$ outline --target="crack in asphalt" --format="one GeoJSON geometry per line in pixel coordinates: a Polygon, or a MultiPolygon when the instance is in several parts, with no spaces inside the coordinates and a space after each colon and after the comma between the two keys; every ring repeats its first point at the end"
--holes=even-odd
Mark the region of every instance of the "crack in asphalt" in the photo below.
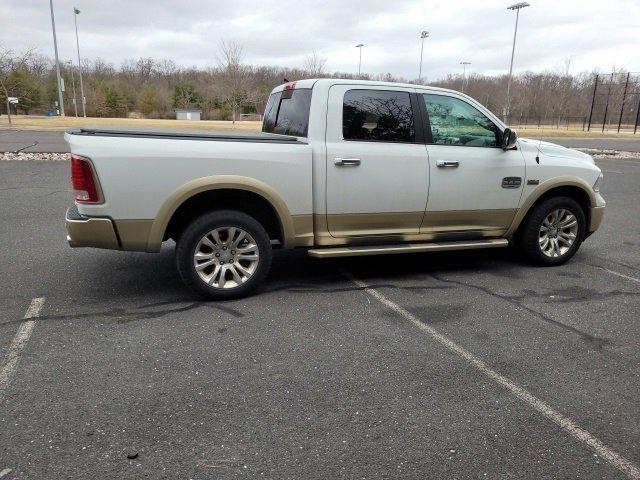
{"type": "Polygon", "coordinates": [[[640,291],[636,292],[626,291],[617,289],[606,292],[600,292],[587,288],[577,286],[573,286],[541,293],[530,289],[524,289],[522,295],[513,295],[507,297],[516,300],[522,300],[534,298],[545,299],[545,303],[569,303],[585,301],[604,300],[620,296],[640,296],[640,291]]]}
{"type": "MultiPolygon", "coordinates": [[[[182,307],[145,311],[129,310],[125,308],[118,308],[94,312],[90,312],[59,315],[45,315],[38,317],[39,321],[48,320],[64,320],[104,318],[114,318],[118,319],[113,323],[122,324],[140,320],[153,319],[161,318],[174,313],[181,313],[200,308],[209,308],[221,311],[237,318],[244,317],[244,314],[232,308],[201,301],[203,302],[194,302],[182,307]]],[[[23,319],[18,319],[1,323],[1,325],[18,324],[27,321],[23,319]]],[[[183,302],[161,302],[166,304],[185,303],[183,302]]]]}
{"type": "Polygon", "coordinates": [[[525,310],[533,315],[554,326],[560,328],[581,338],[586,343],[592,346],[601,353],[605,353],[604,348],[612,343],[610,339],[599,337],[583,331],[559,321],[526,305],[518,300],[526,298],[526,295],[516,297],[504,295],[494,292],[488,288],[456,280],[448,280],[443,278],[436,274],[431,273],[432,278],[438,281],[457,285],[478,290],[495,298],[500,299],[525,310]]]}

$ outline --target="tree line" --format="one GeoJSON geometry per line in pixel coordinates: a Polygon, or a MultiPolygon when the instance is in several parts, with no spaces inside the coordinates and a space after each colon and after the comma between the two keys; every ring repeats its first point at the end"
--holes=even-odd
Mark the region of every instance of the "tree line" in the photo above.
{"type": "MultiPolygon", "coordinates": [[[[314,53],[300,67],[258,66],[245,64],[242,46],[233,42],[221,42],[216,64],[208,68],[183,67],[168,59],[139,58],[126,60],[118,66],[100,59],[85,59],[82,66],[87,114],[93,117],[120,117],[175,118],[175,108],[201,108],[203,119],[237,119],[241,113],[262,113],[269,94],[273,87],[284,82],[316,77],[345,78],[359,78],[372,80],[416,83],[417,81],[386,74],[360,76],[343,72],[326,72],[326,59],[314,53]]],[[[522,73],[513,77],[511,88],[511,118],[522,116],[550,119],[557,117],[583,117],[589,114],[595,73],[570,74],[568,64],[565,72],[522,73]]],[[[58,98],[55,66],[53,61],[34,50],[18,52],[0,48],[0,95],[20,97],[14,113],[39,114],[54,110],[58,98]]],[[[431,85],[458,90],[462,90],[501,116],[506,103],[507,76],[469,75],[465,78],[454,74],[427,83],[431,85]]],[[[64,95],[66,115],[74,115],[72,83],[76,83],[76,96],[80,113],[80,96],[77,65],[61,61],[61,71],[66,88],[64,95]]],[[[0,111],[7,112],[3,101],[0,111]]]]}

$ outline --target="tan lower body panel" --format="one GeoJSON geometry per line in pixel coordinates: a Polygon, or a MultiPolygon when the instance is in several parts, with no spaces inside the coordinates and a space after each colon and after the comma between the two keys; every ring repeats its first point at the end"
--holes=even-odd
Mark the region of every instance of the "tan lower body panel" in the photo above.
{"type": "Polygon", "coordinates": [[[419,233],[419,226],[425,212],[396,212],[394,213],[338,214],[327,215],[327,221],[330,233],[336,237],[363,236],[386,234],[392,234],[419,233]]]}
{"type": "Polygon", "coordinates": [[[433,232],[460,231],[475,230],[492,230],[507,229],[516,215],[517,209],[492,209],[490,210],[441,211],[435,212],[426,212],[420,228],[420,233],[433,232]]]}
{"type": "Polygon", "coordinates": [[[97,218],[75,219],[66,218],[66,228],[68,233],[67,238],[68,242],[71,247],[91,247],[107,249],[121,249],[111,220],[107,218],[97,218]]]}
{"type": "Polygon", "coordinates": [[[424,242],[438,240],[454,240],[474,238],[493,238],[503,236],[516,215],[517,209],[435,212],[411,212],[376,214],[357,214],[329,215],[333,225],[338,225],[343,235],[338,236],[335,232],[330,232],[326,215],[315,215],[315,244],[320,246],[386,243],[424,242]]]}
{"type": "Polygon", "coordinates": [[[313,249],[308,251],[309,256],[322,258],[379,255],[426,252],[476,249],[491,248],[499,248],[508,246],[509,242],[505,239],[490,239],[486,240],[459,241],[432,243],[391,245],[327,248],[321,249],[313,249]]]}
{"type": "MultiPolygon", "coordinates": [[[[516,210],[481,210],[477,211],[425,212],[405,212],[395,213],[330,215],[329,220],[340,236],[330,234],[328,230],[327,215],[292,215],[294,236],[293,247],[311,247],[315,245],[341,245],[371,243],[397,243],[420,242],[439,240],[460,240],[468,238],[494,238],[503,235],[515,214],[516,210]],[[422,222],[422,228],[417,228],[422,222]]],[[[156,252],[160,250],[161,243],[154,244],[150,243],[153,220],[113,220],[120,246],[123,250],[156,252]]]]}
{"type": "Polygon", "coordinates": [[[294,234],[294,238],[293,242],[295,247],[306,247],[313,246],[314,242],[314,219],[312,214],[307,214],[305,215],[292,215],[294,234]]]}
{"type": "Polygon", "coordinates": [[[591,233],[595,232],[600,226],[604,217],[605,207],[591,207],[589,217],[589,224],[587,230],[590,234],[591,233]]]}
{"type": "Polygon", "coordinates": [[[121,246],[123,250],[134,251],[149,251],[154,252],[159,251],[161,245],[149,245],[150,232],[153,224],[153,220],[114,220],[115,227],[119,237],[121,246]]]}

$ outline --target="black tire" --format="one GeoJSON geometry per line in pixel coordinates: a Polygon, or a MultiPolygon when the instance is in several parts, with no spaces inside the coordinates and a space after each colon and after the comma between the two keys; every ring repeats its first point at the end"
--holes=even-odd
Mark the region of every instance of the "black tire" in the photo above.
{"type": "Polygon", "coordinates": [[[272,250],[269,236],[261,224],[249,215],[233,210],[221,210],[205,214],[197,218],[186,227],[178,239],[176,247],[176,264],[179,275],[186,286],[204,297],[214,300],[220,300],[244,297],[248,295],[257,288],[267,275],[271,265],[272,257],[272,250]],[[198,275],[194,262],[194,256],[199,242],[208,233],[218,228],[237,227],[248,233],[254,240],[258,248],[258,264],[253,273],[243,284],[230,288],[218,288],[207,283],[198,275]]]}
{"type": "Polygon", "coordinates": [[[567,197],[551,197],[534,206],[528,214],[516,235],[517,242],[520,250],[528,262],[541,266],[553,266],[560,265],[572,258],[579,248],[584,238],[586,227],[586,219],[584,211],[576,201],[567,197]],[[566,209],[574,215],[577,221],[577,231],[573,243],[567,251],[560,255],[552,257],[545,254],[542,250],[540,243],[540,229],[546,217],[556,209],[566,209]]]}

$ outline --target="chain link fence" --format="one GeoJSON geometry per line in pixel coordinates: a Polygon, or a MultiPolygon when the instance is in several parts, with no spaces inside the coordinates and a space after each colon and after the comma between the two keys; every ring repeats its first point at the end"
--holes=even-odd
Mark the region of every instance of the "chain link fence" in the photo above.
{"type": "Polygon", "coordinates": [[[584,94],[583,107],[584,115],[561,115],[535,116],[522,113],[515,113],[506,117],[506,124],[523,129],[592,131],[640,133],[640,73],[625,72],[622,73],[595,74],[589,94],[589,104],[584,94]]]}
{"type": "Polygon", "coordinates": [[[627,72],[629,73],[613,73],[595,76],[591,105],[587,123],[587,131],[595,130],[606,131],[629,132],[638,133],[640,121],[640,73],[627,72]]]}
{"type": "Polygon", "coordinates": [[[567,116],[545,117],[537,116],[515,115],[509,115],[506,124],[515,128],[524,129],[534,129],[547,130],[551,129],[564,130],[578,130],[585,131],[588,125],[588,116],[567,116]]]}

